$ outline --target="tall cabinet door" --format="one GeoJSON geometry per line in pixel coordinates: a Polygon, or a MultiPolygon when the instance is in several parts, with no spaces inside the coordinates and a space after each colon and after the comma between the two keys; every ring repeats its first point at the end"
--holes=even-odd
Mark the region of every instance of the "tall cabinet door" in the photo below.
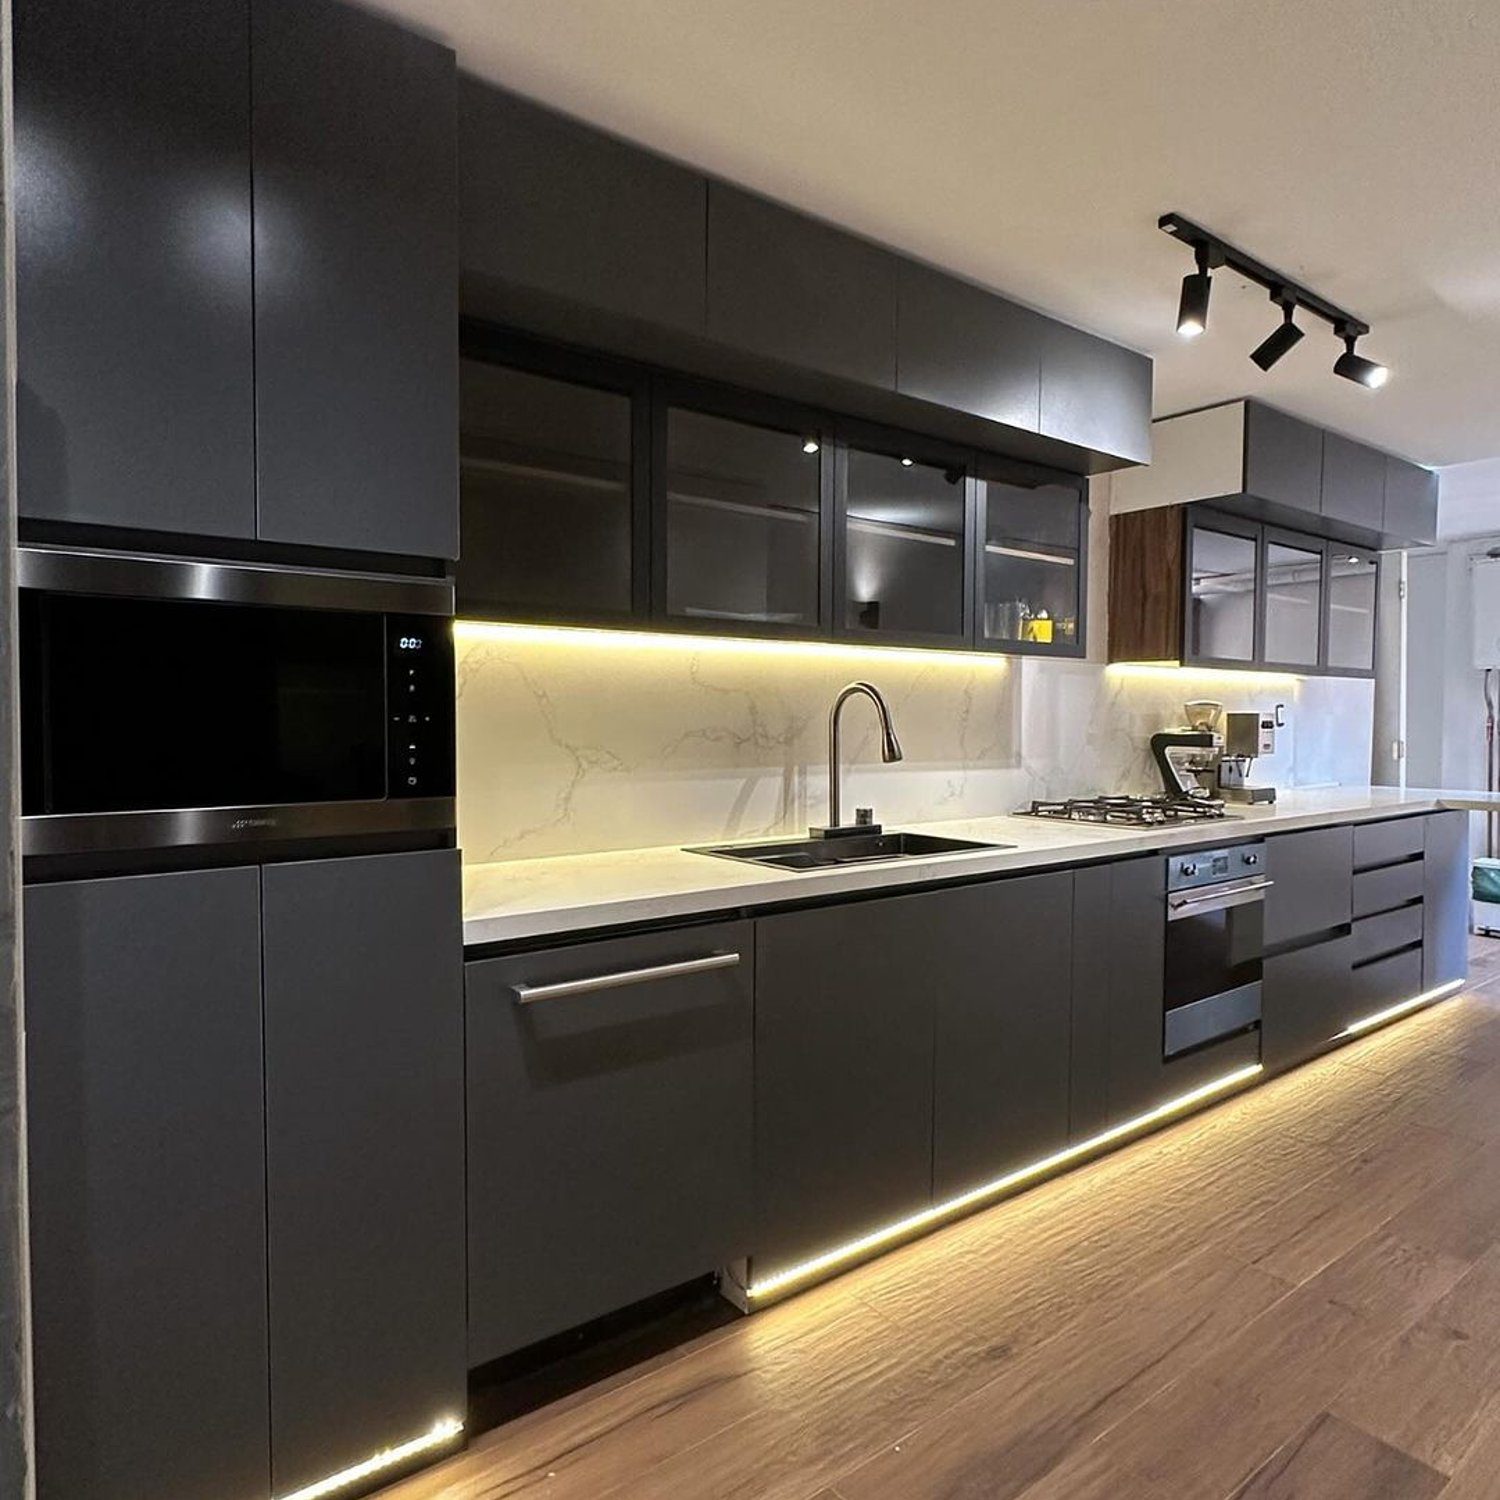
{"type": "Polygon", "coordinates": [[[24,894],[32,1263],[35,1340],[38,1493],[42,1500],[263,1500],[269,1491],[266,1368],[265,1182],[258,871],[237,869],[102,879],[30,887],[24,894]]]}
{"type": "Polygon", "coordinates": [[[457,556],[457,282],[456,84],[453,52],[337,0],[252,0],[255,229],[255,341],[259,535],[267,540],[430,557],[457,556]]]}
{"type": "Polygon", "coordinates": [[[262,871],[263,895],[272,1463],[275,1494],[292,1492],[462,1413],[465,1397],[463,1044],[459,856],[454,850],[269,865],[262,871]]]}
{"type": "Polygon", "coordinates": [[[227,537],[253,537],[255,520],[248,34],[241,0],[18,0],[14,8],[19,510],[26,518],[227,537]]]}

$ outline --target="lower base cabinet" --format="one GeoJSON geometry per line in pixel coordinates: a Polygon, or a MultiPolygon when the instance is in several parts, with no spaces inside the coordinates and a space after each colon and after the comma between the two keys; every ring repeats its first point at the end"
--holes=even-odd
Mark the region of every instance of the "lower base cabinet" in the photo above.
{"type": "Polygon", "coordinates": [[[38,1496],[43,1500],[262,1500],[270,1492],[266,1237],[259,870],[251,868],[77,881],[30,887],[24,893],[30,1196],[38,1496]]]}
{"type": "Polygon", "coordinates": [[[1264,966],[1262,992],[1262,1061],[1269,1071],[1295,1065],[1321,1051],[1354,1019],[1357,1005],[1352,965],[1353,937],[1347,934],[1266,959],[1264,966]]]}
{"type": "Polygon", "coordinates": [[[262,871],[271,1416],[273,1494],[288,1494],[463,1414],[466,1402],[464,1241],[462,932],[459,854],[450,850],[268,865],[262,871]]]}
{"type": "Polygon", "coordinates": [[[732,923],[577,945],[534,954],[471,961],[466,973],[469,1249],[469,1360],[475,1366],[741,1259],[751,1251],[752,1032],[755,956],[750,923],[732,923]]]}
{"type": "Polygon", "coordinates": [[[61,882],[24,890],[29,1132],[39,1497],[43,1500],[252,1500],[295,1492],[462,1413],[466,1402],[459,854],[453,850],[61,882]]]}

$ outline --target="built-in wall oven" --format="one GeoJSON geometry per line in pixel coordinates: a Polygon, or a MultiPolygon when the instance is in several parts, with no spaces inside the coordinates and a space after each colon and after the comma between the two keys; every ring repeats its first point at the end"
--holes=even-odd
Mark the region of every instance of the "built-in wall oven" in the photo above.
{"type": "Polygon", "coordinates": [[[450,582],[439,579],[121,554],[62,547],[23,547],[18,554],[22,732],[23,854],[29,862],[174,851],[261,857],[268,846],[450,843],[454,824],[454,708],[450,582]]]}
{"type": "Polygon", "coordinates": [[[1274,882],[1267,878],[1265,844],[1257,842],[1226,848],[1175,855],[1167,859],[1163,1056],[1168,1059],[1260,1025],[1265,893],[1274,882]]]}

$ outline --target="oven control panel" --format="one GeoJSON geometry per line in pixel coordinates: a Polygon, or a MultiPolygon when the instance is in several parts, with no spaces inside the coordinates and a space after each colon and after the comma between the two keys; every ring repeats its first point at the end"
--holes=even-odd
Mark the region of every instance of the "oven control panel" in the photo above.
{"type": "Polygon", "coordinates": [[[1200,851],[1170,856],[1167,863],[1167,887],[1170,892],[1251,879],[1265,874],[1265,846],[1263,841],[1221,849],[1200,851]]]}
{"type": "Polygon", "coordinates": [[[386,616],[387,662],[388,797],[395,798],[448,797],[454,794],[454,691],[451,621],[439,616],[391,616],[386,616]]]}

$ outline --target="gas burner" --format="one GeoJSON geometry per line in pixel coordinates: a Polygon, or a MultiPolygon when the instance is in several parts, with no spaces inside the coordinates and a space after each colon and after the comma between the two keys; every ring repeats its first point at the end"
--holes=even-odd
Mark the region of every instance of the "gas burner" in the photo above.
{"type": "Polygon", "coordinates": [[[1223,802],[1212,798],[1125,795],[1067,799],[1052,801],[1036,800],[1021,814],[1070,821],[1134,827],[1171,826],[1222,819],[1227,816],[1223,802]]]}

